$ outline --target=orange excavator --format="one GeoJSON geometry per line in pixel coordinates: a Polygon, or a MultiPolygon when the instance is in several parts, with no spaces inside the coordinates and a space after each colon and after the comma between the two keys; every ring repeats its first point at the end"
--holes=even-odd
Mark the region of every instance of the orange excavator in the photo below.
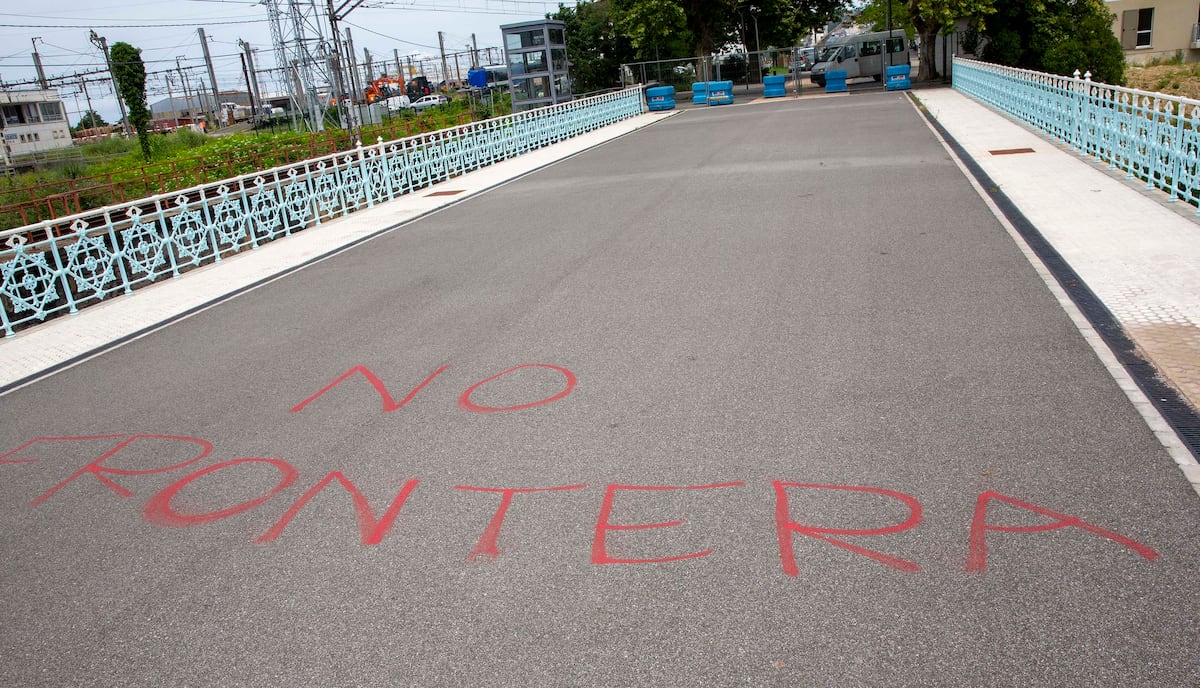
{"type": "Polygon", "coordinates": [[[364,90],[367,103],[372,103],[384,100],[393,96],[405,95],[404,84],[403,80],[398,77],[394,77],[384,76],[371,82],[364,90]]]}

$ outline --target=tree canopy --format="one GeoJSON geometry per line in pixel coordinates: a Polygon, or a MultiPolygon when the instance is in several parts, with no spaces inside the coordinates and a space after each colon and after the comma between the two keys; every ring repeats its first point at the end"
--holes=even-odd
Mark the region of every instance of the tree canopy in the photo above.
{"type": "Polygon", "coordinates": [[[125,42],[116,42],[111,48],[112,75],[116,83],[119,94],[126,106],[129,123],[135,127],[144,158],[149,161],[151,155],[149,137],[147,126],[151,115],[147,109],[145,84],[146,78],[145,67],[140,55],[140,50],[125,42]]]}
{"type": "Polygon", "coordinates": [[[913,26],[920,38],[920,62],[918,78],[931,79],[939,77],[935,55],[936,35],[944,28],[952,26],[960,19],[966,19],[979,28],[984,25],[984,18],[995,12],[994,0],[908,0],[907,5],[908,15],[913,26]]]}
{"type": "Polygon", "coordinates": [[[75,129],[87,129],[108,126],[109,123],[104,120],[100,115],[93,110],[90,109],[84,112],[76,126],[75,129]]]}
{"type": "Polygon", "coordinates": [[[991,62],[1070,76],[1075,70],[1091,73],[1094,80],[1120,85],[1124,80],[1125,58],[1119,40],[1112,30],[1112,14],[1101,0],[1009,0],[998,5],[996,14],[990,18],[982,34],[987,40],[984,44],[982,57],[991,62]]]}
{"type": "Polygon", "coordinates": [[[582,1],[574,9],[561,6],[558,12],[548,16],[568,23],[568,34],[572,30],[571,21],[582,20],[581,29],[592,38],[574,49],[569,41],[568,49],[574,63],[576,54],[589,54],[601,31],[588,31],[586,17],[593,12],[603,17],[618,34],[625,38],[636,59],[668,59],[711,55],[728,43],[741,43],[750,50],[789,47],[800,44],[809,32],[823,26],[842,12],[846,5],[845,0],[601,0],[594,2],[582,1]]]}
{"type": "Polygon", "coordinates": [[[634,53],[628,38],[615,28],[612,13],[612,0],[582,0],[573,7],[560,6],[557,12],[546,15],[550,19],[559,20],[565,23],[567,45],[575,91],[584,93],[609,88],[620,81],[619,68],[621,63],[634,61],[634,53]]]}
{"type": "MultiPolygon", "coordinates": [[[[937,78],[937,65],[934,59],[934,40],[938,32],[965,18],[969,22],[973,40],[976,32],[981,39],[981,57],[991,62],[1069,76],[1076,70],[1091,72],[1095,80],[1118,84],[1123,83],[1125,60],[1120,44],[1111,27],[1112,17],[1103,0],[909,0],[892,0],[893,25],[920,34],[922,44],[920,78],[937,78]]],[[[860,20],[881,30],[888,0],[870,0],[860,15],[860,20]]]]}

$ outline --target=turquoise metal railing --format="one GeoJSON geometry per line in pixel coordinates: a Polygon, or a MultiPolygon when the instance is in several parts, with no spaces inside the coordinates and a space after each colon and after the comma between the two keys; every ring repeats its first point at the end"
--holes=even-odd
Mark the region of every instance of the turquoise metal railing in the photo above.
{"type": "Polygon", "coordinates": [[[0,233],[0,301],[4,307],[0,324],[8,337],[21,328],[134,289],[166,276],[178,277],[183,271],[230,255],[473,170],[645,113],[641,87],[629,89],[389,142],[382,142],[350,151],[6,231],[0,233]]]}
{"type": "Polygon", "coordinates": [[[1169,194],[1170,200],[1182,200],[1200,207],[1200,101],[1092,82],[1089,78],[1065,77],[964,59],[954,58],[953,88],[1028,123],[1079,151],[1146,183],[1148,189],[1158,188],[1169,194]]]}

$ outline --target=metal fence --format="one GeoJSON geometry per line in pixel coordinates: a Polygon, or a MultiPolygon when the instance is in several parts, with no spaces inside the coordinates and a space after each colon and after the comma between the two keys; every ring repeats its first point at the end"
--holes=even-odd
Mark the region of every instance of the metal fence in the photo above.
{"type": "Polygon", "coordinates": [[[964,59],[955,57],[953,71],[954,88],[1030,124],[1079,151],[1126,173],[1127,177],[1145,181],[1148,189],[1157,187],[1169,194],[1171,200],[1179,199],[1200,207],[1200,101],[1092,82],[1089,77],[1065,77],[964,59]]]}
{"type": "Polygon", "coordinates": [[[8,337],[20,329],[141,286],[229,256],[292,233],[463,174],[643,113],[646,107],[640,87],[397,140],[314,159],[0,233],[0,301],[4,307],[0,324],[8,337]]]}
{"type": "Polygon", "coordinates": [[[769,74],[792,74],[799,48],[789,48],[724,54],[720,55],[627,63],[621,65],[620,74],[623,85],[643,84],[650,85],[674,86],[677,91],[690,91],[693,82],[727,80],[748,88],[752,84],[761,84],[763,76],[769,74]]]}

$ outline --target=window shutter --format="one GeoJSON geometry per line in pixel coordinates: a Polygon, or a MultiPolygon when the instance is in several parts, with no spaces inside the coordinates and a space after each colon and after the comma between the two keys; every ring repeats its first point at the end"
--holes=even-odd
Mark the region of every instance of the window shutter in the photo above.
{"type": "Polygon", "coordinates": [[[1139,14],[1139,10],[1127,10],[1122,13],[1121,32],[1121,42],[1123,49],[1128,50],[1135,49],[1137,44],[1137,35],[1139,14]]]}

